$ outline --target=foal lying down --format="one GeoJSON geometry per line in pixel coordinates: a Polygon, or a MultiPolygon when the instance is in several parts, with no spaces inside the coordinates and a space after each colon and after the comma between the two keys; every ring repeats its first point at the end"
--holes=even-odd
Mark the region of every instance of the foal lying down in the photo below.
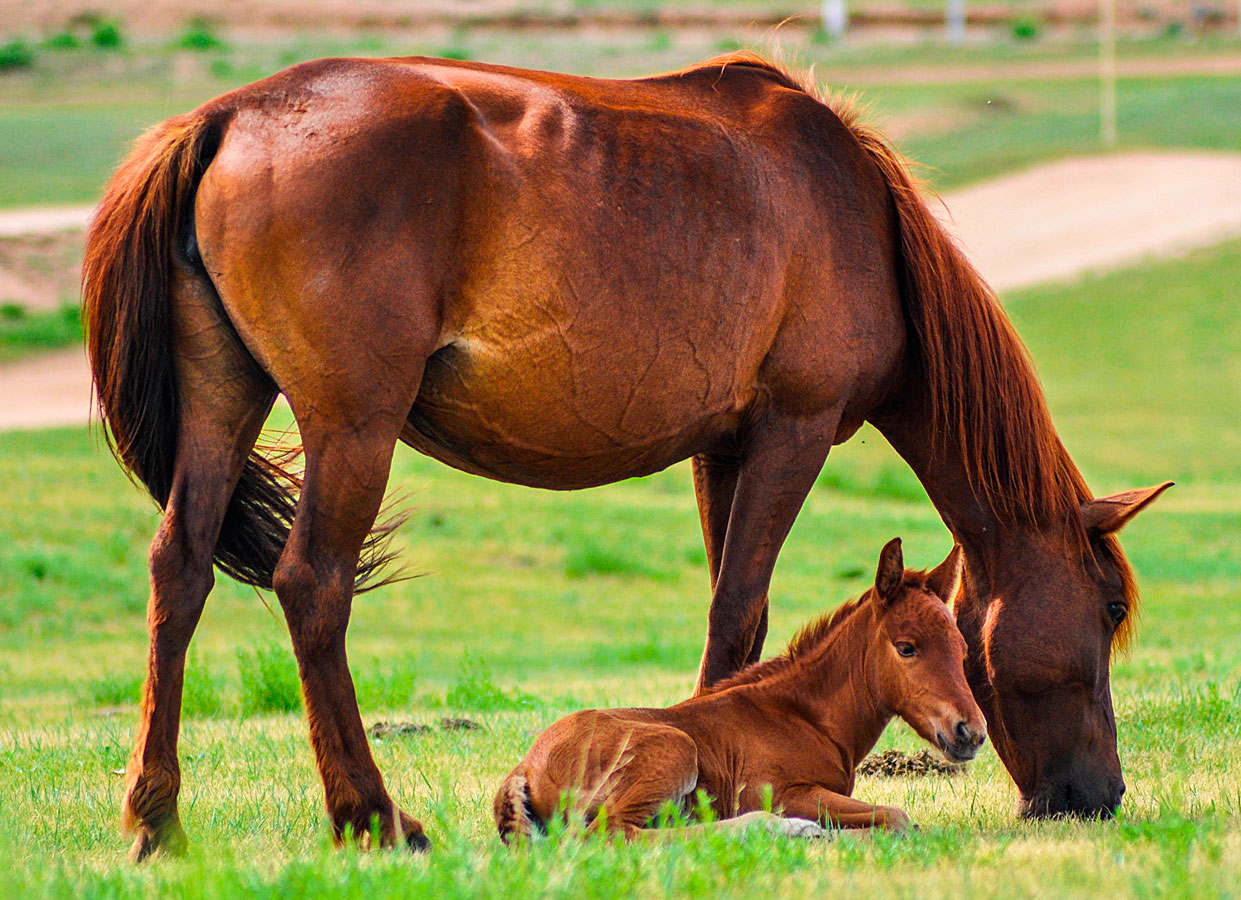
{"type": "Polygon", "coordinates": [[[528,837],[557,815],[637,838],[667,803],[690,811],[696,791],[705,791],[718,818],[739,823],[762,819],[788,834],[821,834],[820,827],[905,829],[908,819],[900,809],[868,804],[852,798],[856,766],[869,752],[894,714],[953,761],[972,759],[985,737],[985,723],[964,676],[965,644],[948,605],[961,583],[962,554],[958,546],[938,568],[928,572],[904,569],[899,538],[882,548],[875,585],[862,596],[803,629],[783,656],[749,666],[708,693],[665,709],[644,708],[582,711],[563,718],[544,732],[500,787],[493,805],[500,837],[507,843],[528,837]],[[766,805],[784,818],[763,814],[766,805]]]}

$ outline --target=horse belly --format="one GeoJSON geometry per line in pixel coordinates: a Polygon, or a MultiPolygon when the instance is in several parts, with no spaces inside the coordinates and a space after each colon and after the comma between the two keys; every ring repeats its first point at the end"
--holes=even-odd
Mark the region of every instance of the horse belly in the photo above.
{"type": "Polygon", "coordinates": [[[726,390],[665,345],[644,353],[623,336],[593,353],[573,352],[563,335],[526,335],[524,341],[459,340],[443,348],[429,359],[403,439],[421,452],[457,468],[494,479],[550,489],[575,489],[594,486],[655,472],[710,447],[733,428],[751,393],[730,383],[726,390]]]}

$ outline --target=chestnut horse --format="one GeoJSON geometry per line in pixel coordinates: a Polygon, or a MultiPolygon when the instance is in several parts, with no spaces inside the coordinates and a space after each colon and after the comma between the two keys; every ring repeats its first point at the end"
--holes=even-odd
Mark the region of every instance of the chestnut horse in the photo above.
{"type": "Polygon", "coordinates": [[[82,287],[87,344],[100,409],[117,456],[165,511],[151,548],[150,653],[139,728],[123,810],[137,857],[184,843],[176,806],[180,775],[176,751],[184,656],[214,578],[212,564],[239,581],[276,591],[297,657],[313,747],[335,832],[379,822],[383,840],[427,846],[420,824],[395,807],[369,752],[346,659],[345,636],[354,590],[377,583],[385,529],[374,527],[398,441],[469,472],[546,489],[573,489],[615,482],[691,458],[713,589],[699,693],[758,659],[767,627],[768,587],[777,555],[831,448],[871,420],[913,468],[967,557],[960,623],[971,650],[966,672],[1028,814],[1110,814],[1123,790],[1109,690],[1109,650],[1124,637],[1137,595],[1115,532],[1163,488],[1094,500],[1057,437],[1025,350],[993,294],[933,218],[898,156],[850,113],[759,58],[742,54],[660,77],[611,81],[431,59],[325,60],[299,65],[161,124],[145,136],[111,180],[88,235],[82,287]],[[288,398],[304,445],[304,473],[297,478],[255,444],[277,393],[288,398]]]}
{"type": "MultiPolygon", "coordinates": [[[[870,752],[894,714],[955,762],[972,759],[985,738],[985,722],[963,674],[967,646],[948,607],[961,582],[962,554],[959,546],[932,572],[905,570],[899,538],[882,549],[874,586],[860,597],[802,630],[783,656],[750,666],[701,695],[666,709],[583,710],[561,719],[544,732],[501,785],[493,804],[497,827],[504,843],[529,837],[558,816],[633,837],[641,835],[667,803],[692,813],[695,791],[705,791],[715,814],[723,821],[772,808],[784,816],[830,827],[905,830],[909,819],[902,810],[852,799],[857,764],[870,752]]],[[[792,833],[805,836],[822,833],[801,823],[792,833]]]]}

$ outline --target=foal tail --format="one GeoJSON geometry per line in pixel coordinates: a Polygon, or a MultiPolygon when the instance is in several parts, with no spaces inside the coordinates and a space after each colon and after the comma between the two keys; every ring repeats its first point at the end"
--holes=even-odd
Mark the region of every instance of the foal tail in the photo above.
{"type": "MultiPolygon", "coordinates": [[[[219,109],[199,111],[170,119],[146,133],[110,181],[87,235],[82,278],[82,318],[97,401],[109,447],[129,474],[142,483],[161,509],[167,505],[173,481],[181,419],[171,298],[174,279],[188,273],[207,281],[207,274],[191,258],[194,200],[199,182],[220,146],[231,112],[219,109]]],[[[214,564],[239,582],[270,590],[273,572],[290,532],[301,481],[289,466],[297,454],[286,451],[268,457],[252,449],[230,501],[214,553],[214,564]]],[[[389,560],[384,548],[389,527],[380,526],[368,541],[356,576],[359,589],[378,586],[370,577],[389,560]]]]}
{"type": "Polygon", "coordinates": [[[1046,518],[1075,521],[1077,506],[1047,512],[1047,498],[1090,497],[1081,475],[1069,459],[1055,431],[1033,363],[997,297],[929,209],[903,158],[876,132],[859,123],[855,112],[846,107],[836,110],[885,179],[898,217],[901,264],[901,293],[922,378],[939,449],[960,453],[973,488],[1002,518],[1040,523],[1046,518]]]}
{"type": "Polygon", "coordinates": [[[519,844],[530,839],[541,826],[531,804],[528,781],[518,768],[506,778],[500,787],[493,801],[493,812],[500,839],[507,845],[519,844]]]}

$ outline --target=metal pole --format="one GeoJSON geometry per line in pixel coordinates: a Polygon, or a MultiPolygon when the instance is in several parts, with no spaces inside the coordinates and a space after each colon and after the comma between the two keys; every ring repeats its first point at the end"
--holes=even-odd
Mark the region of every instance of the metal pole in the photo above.
{"type": "Polygon", "coordinates": [[[846,0],[822,0],[822,28],[833,37],[841,37],[847,29],[847,19],[846,0]]]}
{"type": "Polygon", "coordinates": [[[956,45],[964,43],[966,35],[965,6],[965,0],[947,0],[946,23],[948,41],[956,45]]]}
{"type": "Polygon", "coordinates": [[[1116,145],[1117,135],[1115,36],[1116,14],[1116,0],[1099,0],[1100,10],[1100,97],[1101,137],[1104,147],[1111,148],[1116,145]]]}

